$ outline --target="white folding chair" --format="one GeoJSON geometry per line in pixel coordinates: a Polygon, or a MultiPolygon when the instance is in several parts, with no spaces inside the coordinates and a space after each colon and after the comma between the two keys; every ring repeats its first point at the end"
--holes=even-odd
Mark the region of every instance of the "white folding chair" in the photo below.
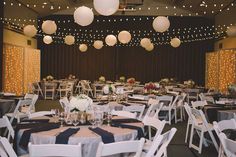
{"type": "MultiPolygon", "coordinates": [[[[25,118],[29,116],[27,115],[31,112],[25,111],[26,112],[21,112],[21,108],[24,108],[24,106],[28,106],[32,104],[32,100],[30,99],[25,99],[23,100],[19,100],[17,104],[13,113],[6,113],[5,116],[10,117],[10,123],[12,123],[14,119],[15,118],[16,118],[18,123],[19,123],[21,118],[25,118]]],[[[30,108],[29,106],[28,108],[30,108]]]]}
{"type": "Polygon", "coordinates": [[[198,94],[200,90],[198,89],[192,89],[189,88],[184,90],[187,94],[187,100],[188,104],[189,104],[191,99],[192,100],[198,101],[198,94]]]}
{"type": "Polygon", "coordinates": [[[219,135],[222,146],[224,151],[226,155],[226,157],[236,157],[236,141],[234,141],[230,139],[228,139],[224,133],[220,133],[220,135],[219,135]]]}
{"type": "MultiPolygon", "coordinates": [[[[232,120],[223,120],[219,122],[218,123],[214,121],[213,124],[214,129],[219,139],[220,139],[220,133],[225,130],[230,129],[236,130],[236,123],[235,119],[230,119],[232,120]]],[[[222,157],[223,153],[222,144],[220,144],[219,150],[218,157],[222,157]]]]}
{"type": "Polygon", "coordinates": [[[81,144],[76,145],[62,144],[40,144],[38,145],[29,143],[28,147],[29,149],[29,156],[32,157],[51,157],[55,156],[60,157],[82,157],[81,152],[81,144]]]}
{"type": "Polygon", "coordinates": [[[8,140],[6,140],[8,139],[4,137],[0,137],[0,156],[3,157],[17,157],[17,156],[8,140]]]}
{"type": "Polygon", "coordinates": [[[172,128],[171,130],[167,132],[162,135],[158,136],[153,142],[153,143],[150,148],[146,155],[143,156],[148,157],[167,157],[167,148],[169,144],[173,138],[177,130],[176,128],[172,128]]]}
{"type": "Polygon", "coordinates": [[[34,82],[34,84],[33,82],[31,88],[32,86],[32,92],[37,94],[37,95],[41,94],[42,98],[44,96],[43,93],[43,92],[38,82],[34,82]]]}
{"type": "Polygon", "coordinates": [[[139,139],[141,140],[129,141],[125,141],[117,142],[106,144],[100,142],[97,150],[96,157],[99,157],[112,155],[124,153],[135,153],[131,155],[135,157],[140,157],[142,153],[142,150],[145,140],[144,138],[139,139]]]}
{"type": "Polygon", "coordinates": [[[89,81],[85,80],[81,80],[80,82],[82,89],[82,93],[88,95],[90,94],[93,98],[94,97],[92,88],[91,87],[89,81]]]}
{"type": "Polygon", "coordinates": [[[38,112],[30,113],[28,116],[29,119],[40,117],[46,116],[47,115],[51,115],[56,114],[51,111],[40,111],[38,112]]]}
{"type": "Polygon", "coordinates": [[[53,100],[55,97],[55,93],[57,85],[55,82],[45,82],[44,85],[44,99],[49,99],[53,100]]]}
{"type": "Polygon", "coordinates": [[[191,113],[193,122],[191,130],[190,140],[189,145],[190,148],[193,148],[198,151],[199,154],[201,154],[202,150],[203,141],[205,140],[204,135],[204,133],[208,132],[213,143],[217,151],[218,151],[218,145],[212,132],[213,128],[213,126],[209,123],[208,123],[204,114],[202,111],[203,110],[199,110],[192,108],[191,109],[191,113]],[[196,130],[198,134],[199,136],[200,134],[200,141],[198,146],[194,144],[193,145],[193,140],[194,130],[196,130]]]}
{"type": "Polygon", "coordinates": [[[59,101],[59,102],[61,106],[64,110],[66,112],[70,112],[69,109],[69,104],[70,106],[69,102],[70,103],[67,97],[63,97],[65,98],[61,98],[59,101]]]}
{"type": "Polygon", "coordinates": [[[201,108],[205,106],[206,104],[207,106],[207,101],[205,100],[201,101],[192,101],[191,103],[193,108],[196,108],[194,109],[201,107],[201,108]]]}
{"type": "Polygon", "coordinates": [[[214,104],[214,102],[215,102],[213,97],[211,96],[207,96],[203,94],[205,93],[201,93],[200,92],[199,97],[201,101],[206,101],[211,103],[214,104]]]}
{"type": "Polygon", "coordinates": [[[144,126],[148,126],[148,131],[149,139],[146,139],[145,145],[144,146],[144,150],[149,150],[152,143],[162,132],[166,123],[166,121],[164,120],[160,121],[158,118],[154,117],[145,116],[143,120],[142,121],[144,125],[144,126]],[[154,128],[156,132],[154,136],[152,138],[151,129],[152,128],[154,128]]]}
{"type": "Polygon", "coordinates": [[[155,99],[152,99],[152,98],[148,100],[148,106],[149,106],[147,111],[144,116],[144,117],[147,116],[154,116],[158,118],[158,115],[163,105],[163,103],[159,103],[159,100],[155,99]]]}
{"type": "Polygon", "coordinates": [[[24,99],[31,99],[32,101],[30,105],[28,107],[30,108],[27,108],[29,109],[25,108],[25,112],[32,113],[30,112],[35,112],[35,105],[39,97],[40,96],[36,94],[32,94],[26,93],[24,97],[24,99]]]}
{"type": "Polygon", "coordinates": [[[175,116],[175,121],[176,123],[180,121],[182,122],[183,120],[184,117],[185,119],[184,105],[184,101],[186,97],[187,94],[185,93],[181,93],[181,94],[178,99],[175,105],[174,104],[175,116]],[[180,118],[178,118],[178,110],[180,114],[180,118]]]}
{"type": "Polygon", "coordinates": [[[145,109],[145,105],[133,105],[129,106],[125,106],[123,107],[123,111],[129,111],[127,112],[137,113],[138,117],[137,115],[137,119],[142,120],[143,114],[145,109]]]}
{"type": "Polygon", "coordinates": [[[128,111],[120,111],[112,110],[111,113],[113,115],[124,117],[136,119],[137,117],[137,113],[132,113],[128,111]]]}
{"type": "Polygon", "coordinates": [[[6,116],[2,116],[4,117],[0,118],[0,128],[6,128],[8,132],[7,138],[10,142],[10,138],[11,136],[13,140],[14,138],[14,130],[9,120],[6,116]]]}
{"type": "Polygon", "coordinates": [[[187,105],[189,104],[185,102],[184,106],[186,113],[187,111],[188,118],[186,132],[185,139],[185,143],[187,143],[188,133],[189,135],[189,130],[191,126],[193,123],[193,121],[191,113],[191,109],[189,105],[187,105]]]}

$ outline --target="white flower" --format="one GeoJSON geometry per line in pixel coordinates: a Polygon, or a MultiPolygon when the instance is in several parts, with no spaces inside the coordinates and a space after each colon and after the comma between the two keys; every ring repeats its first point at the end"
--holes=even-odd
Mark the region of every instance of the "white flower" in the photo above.
{"type": "Polygon", "coordinates": [[[93,102],[92,99],[87,96],[87,95],[82,94],[76,97],[72,97],[69,104],[70,104],[69,106],[70,110],[73,110],[86,111],[89,106],[92,105],[93,102]]]}
{"type": "Polygon", "coordinates": [[[116,89],[114,85],[105,85],[103,88],[104,95],[105,94],[109,94],[109,92],[113,93],[117,90],[116,89]]]}
{"type": "Polygon", "coordinates": [[[100,76],[99,79],[99,81],[104,82],[105,82],[105,77],[104,76],[100,76]]]}

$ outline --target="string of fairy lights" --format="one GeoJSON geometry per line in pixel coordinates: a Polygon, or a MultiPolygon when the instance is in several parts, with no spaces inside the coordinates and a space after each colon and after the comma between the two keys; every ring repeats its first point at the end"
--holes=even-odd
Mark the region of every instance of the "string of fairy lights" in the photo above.
{"type": "MultiPolygon", "coordinates": [[[[175,12],[178,8],[183,9],[191,9],[191,10],[196,6],[190,5],[184,5],[186,4],[175,6],[176,5],[170,6],[166,5],[156,6],[143,7],[141,6],[137,7],[123,8],[123,11],[126,11],[127,9],[132,11],[159,11],[160,9],[171,10],[173,11],[173,16],[193,16],[206,15],[210,15],[208,14],[214,15],[224,10],[229,11],[231,8],[236,6],[235,1],[233,1],[228,4],[222,3],[222,1],[219,3],[208,3],[204,1],[200,4],[200,8],[201,8],[199,12],[191,13],[183,13],[185,12],[179,13],[175,12]],[[213,8],[214,9],[209,9],[209,8],[213,8]]],[[[14,7],[15,6],[19,7],[36,8],[45,9],[55,11],[65,10],[72,9],[76,10],[78,8],[76,7],[67,5],[65,6],[55,4],[49,4],[45,2],[43,2],[40,4],[39,2],[34,4],[30,3],[23,4],[19,2],[7,1],[6,0],[2,3],[5,5],[14,7]]]]}

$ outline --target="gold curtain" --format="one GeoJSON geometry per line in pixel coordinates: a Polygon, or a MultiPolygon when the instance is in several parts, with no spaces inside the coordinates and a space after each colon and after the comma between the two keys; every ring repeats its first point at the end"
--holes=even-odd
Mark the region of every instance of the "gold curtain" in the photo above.
{"type": "Polygon", "coordinates": [[[33,82],[39,81],[40,79],[40,51],[35,49],[26,48],[18,46],[8,44],[4,44],[3,59],[3,91],[6,92],[16,93],[16,95],[20,95],[24,94],[29,91],[28,85],[33,82]]]}
{"type": "Polygon", "coordinates": [[[212,88],[217,89],[222,92],[227,92],[228,85],[233,84],[231,83],[236,83],[236,51],[234,50],[220,50],[222,51],[207,53],[206,56],[206,87],[208,88],[212,88]]]}

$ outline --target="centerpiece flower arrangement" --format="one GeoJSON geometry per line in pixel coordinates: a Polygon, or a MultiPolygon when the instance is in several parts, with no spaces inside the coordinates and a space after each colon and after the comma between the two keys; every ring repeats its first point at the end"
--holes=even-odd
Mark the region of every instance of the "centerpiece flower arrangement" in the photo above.
{"type": "Polygon", "coordinates": [[[123,76],[122,75],[119,79],[120,82],[125,82],[125,77],[123,76]]]}
{"type": "Polygon", "coordinates": [[[99,82],[105,83],[106,80],[104,76],[100,76],[99,78],[99,82]]]}
{"type": "Polygon", "coordinates": [[[84,112],[88,109],[88,107],[92,105],[93,101],[91,98],[86,95],[82,94],[80,95],[79,95],[71,97],[71,100],[70,98],[68,109],[69,107],[68,111],[71,112],[79,111],[84,112]]]}
{"type": "Polygon", "coordinates": [[[127,83],[129,83],[131,85],[135,84],[136,80],[135,82],[135,78],[129,78],[128,80],[127,78],[127,83]]]}
{"type": "Polygon", "coordinates": [[[54,79],[54,77],[50,75],[49,75],[47,76],[46,77],[46,81],[53,81],[54,79]]]}
{"type": "Polygon", "coordinates": [[[228,91],[230,95],[232,98],[236,98],[236,84],[232,84],[228,86],[228,91]]]}
{"type": "Polygon", "coordinates": [[[170,80],[168,78],[164,78],[159,81],[160,84],[165,86],[169,84],[170,80]]]}
{"type": "Polygon", "coordinates": [[[195,83],[194,81],[190,79],[191,80],[184,81],[184,85],[185,85],[189,88],[190,88],[194,87],[195,83]]]}
{"type": "Polygon", "coordinates": [[[147,83],[146,83],[144,87],[145,91],[149,93],[153,93],[154,92],[158,89],[155,83],[151,82],[147,83]]]}
{"type": "Polygon", "coordinates": [[[68,77],[68,79],[75,79],[76,78],[75,75],[70,74],[68,77]]]}

